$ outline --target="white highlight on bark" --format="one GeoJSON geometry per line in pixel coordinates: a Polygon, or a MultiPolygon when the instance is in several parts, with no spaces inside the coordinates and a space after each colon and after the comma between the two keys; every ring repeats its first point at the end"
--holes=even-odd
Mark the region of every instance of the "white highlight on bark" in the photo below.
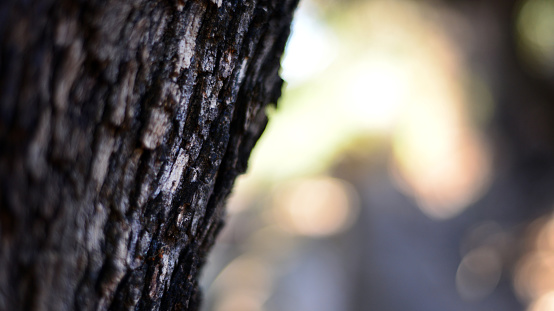
{"type": "Polygon", "coordinates": [[[110,278],[107,282],[102,284],[104,296],[100,300],[98,310],[107,310],[111,301],[113,298],[113,294],[118,285],[125,274],[127,269],[126,263],[126,259],[128,251],[128,243],[130,232],[130,227],[123,227],[123,229],[116,245],[115,246],[110,258],[110,278]]]}
{"type": "Polygon", "coordinates": [[[115,104],[115,106],[110,119],[116,125],[121,125],[124,120],[126,107],[132,93],[134,86],[137,68],[137,64],[134,62],[130,62],[130,67],[127,71],[115,104]]]}
{"type": "Polygon", "coordinates": [[[96,183],[97,191],[101,188],[107,173],[109,163],[109,159],[113,151],[114,143],[114,139],[110,133],[106,133],[106,129],[102,128],[101,130],[98,146],[98,150],[94,159],[92,163],[91,171],[92,179],[96,183]]]}
{"type": "MultiPolygon", "coordinates": [[[[200,219],[204,217],[206,209],[207,201],[202,197],[200,197],[194,205],[196,206],[196,210],[191,223],[191,227],[190,230],[193,236],[195,236],[197,232],[198,226],[200,219]]],[[[193,200],[193,204],[195,200],[193,200]]]]}
{"type": "Polygon", "coordinates": [[[179,209],[179,213],[176,220],[176,224],[178,227],[182,227],[183,226],[186,219],[185,214],[187,210],[190,206],[188,203],[184,203],[186,204],[180,206],[179,209]]]}
{"type": "Polygon", "coordinates": [[[227,78],[231,74],[234,67],[233,56],[233,52],[232,52],[228,50],[228,51],[225,52],[221,58],[220,62],[221,66],[222,76],[223,78],[227,78]]]}
{"type": "Polygon", "coordinates": [[[152,278],[150,283],[149,286],[149,292],[148,292],[150,299],[155,299],[156,297],[158,280],[158,276],[160,268],[160,266],[158,265],[154,267],[154,270],[152,274],[152,278]]]}
{"type": "Polygon", "coordinates": [[[209,101],[210,105],[210,107],[209,105],[210,109],[216,109],[217,107],[218,101],[217,103],[217,98],[215,97],[213,98],[209,101]]]}
{"type": "Polygon", "coordinates": [[[238,77],[237,83],[239,86],[244,78],[245,78],[248,61],[248,58],[245,58],[242,62],[240,66],[240,69],[238,77]]]}
{"type": "Polygon", "coordinates": [[[162,89],[160,95],[161,100],[167,105],[172,106],[178,104],[179,104],[181,95],[181,91],[180,91],[178,83],[172,82],[167,82],[162,85],[162,89]]]}
{"type": "Polygon", "coordinates": [[[136,247],[132,259],[132,265],[128,265],[132,270],[138,267],[143,264],[144,260],[147,260],[146,256],[152,237],[151,233],[145,230],[141,231],[142,229],[139,223],[135,222],[132,226],[133,226],[132,231],[140,231],[140,236],[138,236],[136,240],[133,239],[130,244],[136,243],[136,247]]]}
{"type": "Polygon", "coordinates": [[[180,149],[179,154],[173,166],[170,174],[168,180],[164,184],[163,188],[163,192],[170,193],[175,191],[179,185],[181,178],[189,159],[189,155],[185,153],[185,149],[180,149]]]}
{"type": "Polygon", "coordinates": [[[222,3],[222,0],[211,0],[212,2],[218,6],[218,8],[221,7],[222,3]]]}
{"type": "Polygon", "coordinates": [[[93,254],[89,259],[89,263],[91,267],[100,267],[102,263],[103,259],[101,255],[102,253],[102,249],[101,243],[104,239],[104,227],[106,223],[108,217],[108,213],[106,208],[103,204],[99,203],[95,205],[94,217],[89,220],[87,229],[85,233],[85,246],[88,251],[93,254]]]}
{"type": "MultiPolygon", "coordinates": [[[[166,276],[168,272],[169,256],[164,253],[163,253],[158,256],[161,256],[161,267],[160,280],[166,280],[166,276]]],[[[165,287],[165,283],[161,283],[162,287],[159,292],[163,291],[163,287],[165,287]]]]}
{"type": "MultiPolygon", "coordinates": [[[[156,266],[149,288],[148,294],[151,299],[156,299],[162,296],[164,291],[170,280],[166,278],[168,274],[172,274],[174,270],[176,261],[177,261],[181,248],[162,247],[156,255],[156,257],[159,257],[160,261],[156,266]],[[164,280],[161,283],[160,280],[164,280]]],[[[158,258],[153,258],[153,260],[158,260],[158,258]]]]}
{"type": "Polygon", "coordinates": [[[191,16],[191,22],[186,29],[184,37],[180,41],[178,47],[178,57],[175,69],[175,73],[180,73],[181,70],[190,67],[192,57],[194,53],[198,31],[202,22],[203,14],[195,14],[191,16]]]}
{"type": "Polygon", "coordinates": [[[76,29],[78,29],[77,22],[75,19],[70,18],[68,19],[64,19],[59,22],[56,27],[55,32],[55,36],[54,40],[56,45],[63,46],[67,46],[73,42],[76,36],[76,29]]]}
{"type": "Polygon", "coordinates": [[[165,111],[161,108],[155,108],[151,110],[150,117],[146,128],[142,136],[141,141],[145,148],[150,149],[154,149],[160,145],[167,130],[169,123],[169,117],[165,111]]]}
{"type": "Polygon", "coordinates": [[[160,41],[165,33],[168,22],[168,17],[164,15],[165,16],[162,16],[154,33],[154,35],[152,38],[152,43],[155,43],[160,41]]]}
{"type": "Polygon", "coordinates": [[[63,60],[61,72],[58,76],[59,78],[55,80],[54,95],[54,105],[61,111],[65,111],[68,105],[68,96],[72,86],[80,70],[81,65],[83,61],[82,40],[76,40],[70,45],[68,53],[68,57],[63,60]]]}
{"type": "Polygon", "coordinates": [[[51,113],[50,109],[46,109],[41,115],[38,127],[35,136],[30,145],[28,150],[27,159],[27,165],[29,165],[31,174],[36,178],[42,177],[45,173],[47,168],[46,157],[46,151],[50,140],[51,118],[51,113]]]}

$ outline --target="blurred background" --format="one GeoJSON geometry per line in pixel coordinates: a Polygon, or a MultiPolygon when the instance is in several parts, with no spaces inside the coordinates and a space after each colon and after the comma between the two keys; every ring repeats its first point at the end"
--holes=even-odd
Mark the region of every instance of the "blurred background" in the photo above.
{"type": "Polygon", "coordinates": [[[288,82],[277,108],[269,108],[270,123],[250,158],[248,174],[239,178],[228,204],[227,223],[203,273],[202,282],[205,292],[204,311],[330,311],[367,310],[388,311],[503,310],[554,311],[554,70],[554,0],[466,0],[462,1],[358,0],[301,0],[283,62],[282,76],[288,82]]]}

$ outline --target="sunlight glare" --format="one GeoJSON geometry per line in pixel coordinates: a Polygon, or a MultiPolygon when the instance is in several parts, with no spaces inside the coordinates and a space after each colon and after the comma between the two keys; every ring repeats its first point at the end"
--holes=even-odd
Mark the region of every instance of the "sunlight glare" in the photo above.
{"type": "Polygon", "coordinates": [[[336,55],[336,44],[329,29],[325,28],[324,24],[316,18],[314,10],[309,1],[302,1],[295,14],[291,29],[291,35],[287,43],[282,64],[282,70],[281,75],[289,86],[296,86],[324,70],[333,60],[336,55]]]}

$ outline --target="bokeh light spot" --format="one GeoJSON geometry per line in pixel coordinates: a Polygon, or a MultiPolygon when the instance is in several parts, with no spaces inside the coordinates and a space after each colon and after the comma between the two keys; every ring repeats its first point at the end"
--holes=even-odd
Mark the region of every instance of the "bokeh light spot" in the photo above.
{"type": "Polygon", "coordinates": [[[458,268],[456,276],[456,285],[459,295],[464,299],[470,301],[477,301],[486,297],[494,291],[500,279],[502,270],[502,265],[500,257],[494,249],[489,247],[481,247],[471,251],[464,256],[458,268]]]}
{"type": "Polygon", "coordinates": [[[312,236],[323,236],[337,233],[345,229],[351,225],[354,219],[358,208],[357,203],[357,199],[351,186],[337,179],[325,177],[316,179],[307,179],[288,183],[280,187],[276,190],[274,204],[277,214],[277,218],[283,226],[297,234],[312,236]]]}
{"type": "Polygon", "coordinates": [[[543,295],[532,304],[531,304],[527,310],[528,311],[554,311],[554,290],[543,295]]]}
{"type": "Polygon", "coordinates": [[[514,281],[516,292],[523,300],[531,302],[530,310],[552,310],[550,309],[544,309],[550,298],[543,298],[554,292],[554,245],[552,236],[554,233],[554,218],[550,217],[543,217],[533,222],[529,227],[529,234],[531,242],[531,248],[516,265],[514,281]]]}
{"type": "Polygon", "coordinates": [[[551,73],[554,68],[554,18],[554,0],[530,0],[525,2],[520,9],[517,21],[517,29],[519,37],[520,48],[524,59],[534,70],[540,73],[551,73]]]}

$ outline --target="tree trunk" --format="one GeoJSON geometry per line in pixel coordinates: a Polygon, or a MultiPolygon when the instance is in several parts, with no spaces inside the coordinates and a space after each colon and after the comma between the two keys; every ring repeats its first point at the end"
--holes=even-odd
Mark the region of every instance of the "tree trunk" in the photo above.
{"type": "Polygon", "coordinates": [[[278,75],[280,57],[289,33],[289,26],[297,0],[246,0],[242,1],[204,0],[103,0],[81,1],[53,0],[5,0],[0,3],[0,310],[197,310],[199,304],[198,273],[223,222],[225,200],[237,175],[245,170],[249,153],[266,125],[265,107],[280,97],[282,82],[278,75]]]}

